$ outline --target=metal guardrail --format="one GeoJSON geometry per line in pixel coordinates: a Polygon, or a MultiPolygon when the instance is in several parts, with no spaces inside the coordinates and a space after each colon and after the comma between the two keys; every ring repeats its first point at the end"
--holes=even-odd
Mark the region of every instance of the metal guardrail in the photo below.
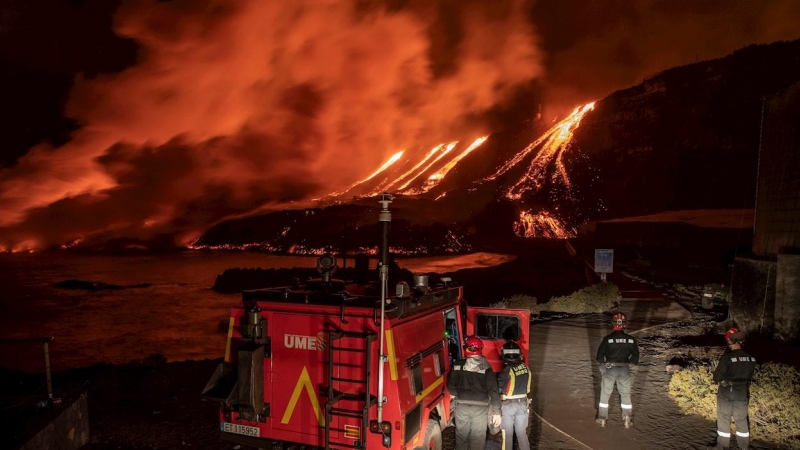
{"type": "Polygon", "coordinates": [[[48,399],[50,405],[58,402],[53,397],[52,383],[50,363],[49,352],[49,344],[54,340],[54,336],[48,336],[46,337],[23,338],[15,339],[0,339],[0,345],[20,345],[42,343],[43,345],[44,356],[48,399]]]}

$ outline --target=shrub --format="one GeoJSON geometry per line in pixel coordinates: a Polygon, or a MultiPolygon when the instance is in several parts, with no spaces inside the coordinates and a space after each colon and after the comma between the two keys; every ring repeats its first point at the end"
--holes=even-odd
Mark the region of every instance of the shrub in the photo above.
{"type": "Polygon", "coordinates": [[[598,313],[611,310],[617,307],[622,298],[619,290],[617,286],[611,283],[601,283],[586,287],[570,295],[551,298],[548,304],[548,311],[571,313],[577,314],[584,313],[598,313]]]}
{"type": "MultiPolygon", "coordinates": [[[[750,398],[748,414],[751,435],[755,438],[794,448],[800,448],[800,373],[794,367],[773,363],[765,363],[757,366],[753,381],[750,387],[750,398]]],[[[710,420],[716,420],[716,401],[717,385],[712,382],[712,368],[706,365],[695,365],[674,373],[669,384],[669,394],[684,414],[698,414],[710,420]]]]}
{"type": "Polygon", "coordinates": [[[529,310],[534,316],[539,314],[536,297],[522,294],[516,294],[509,298],[504,298],[498,302],[490,305],[491,308],[525,309],[529,310]]]}

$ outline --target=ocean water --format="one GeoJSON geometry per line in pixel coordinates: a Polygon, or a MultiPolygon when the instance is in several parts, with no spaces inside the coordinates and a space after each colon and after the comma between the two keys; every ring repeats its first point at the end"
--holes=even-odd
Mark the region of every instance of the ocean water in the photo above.
{"type": "MultiPolygon", "coordinates": [[[[239,267],[246,268],[316,267],[316,257],[279,256],[251,253],[180,252],[160,255],[118,256],[81,255],[62,253],[0,254],[0,339],[17,339],[53,336],[54,340],[50,345],[51,370],[55,371],[92,365],[98,363],[125,363],[159,353],[172,360],[215,358],[224,354],[225,336],[218,325],[229,316],[230,308],[239,305],[239,294],[220,294],[211,290],[217,275],[229,268],[239,267]],[[132,287],[120,290],[85,291],[55,288],[53,283],[73,279],[123,285],[151,284],[149,287],[132,287]]],[[[491,266],[510,260],[508,255],[478,253],[459,256],[398,259],[399,265],[416,273],[448,272],[466,268],[491,266]]],[[[44,371],[43,344],[0,344],[0,366],[34,372],[44,371]]]]}

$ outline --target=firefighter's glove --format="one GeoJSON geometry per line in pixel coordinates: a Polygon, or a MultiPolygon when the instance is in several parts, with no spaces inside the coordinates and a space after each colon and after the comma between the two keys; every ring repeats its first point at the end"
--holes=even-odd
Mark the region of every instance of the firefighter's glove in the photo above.
{"type": "Polygon", "coordinates": [[[606,370],[607,370],[604,364],[600,364],[599,368],[601,375],[605,375],[606,370]]]}
{"type": "Polygon", "coordinates": [[[720,387],[725,388],[727,388],[731,386],[731,385],[730,381],[726,380],[724,380],[720,382],[720,387]]]}
{"type": "Polygon", "coordinates": [[[501,415],[497,414],[496,414],[492,416],[491,421],[491,425],[494,427],[500,427],[501,423],[501,415]]]}

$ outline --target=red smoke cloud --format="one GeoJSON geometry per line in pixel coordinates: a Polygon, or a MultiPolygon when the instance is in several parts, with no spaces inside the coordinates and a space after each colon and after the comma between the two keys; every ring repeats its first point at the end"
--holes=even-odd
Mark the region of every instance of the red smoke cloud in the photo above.
{"type": "Polygon", "coordinates": [[[508,100],[517,87],[542,74],[536,40],[522,1],[459,2],[457,10],[425,1],[394,10],[354,0],[303,0],[271,1],[253,0],[157,2],[153,0],[129,3],[117,13],[116,31],[140,44],[139,63],[119,73],[76,81],[65,113],[84,125],[69,143],[57,148],[42,144],[30,150],[16,165],[0,172],[0,248],[11,250],[59,245],[76,238],[136,237],[164,244],[183,243],[217,220],[258,208],[311,198],[351,184],[399,149],[452,140],[469,120],[508,100]]]}

